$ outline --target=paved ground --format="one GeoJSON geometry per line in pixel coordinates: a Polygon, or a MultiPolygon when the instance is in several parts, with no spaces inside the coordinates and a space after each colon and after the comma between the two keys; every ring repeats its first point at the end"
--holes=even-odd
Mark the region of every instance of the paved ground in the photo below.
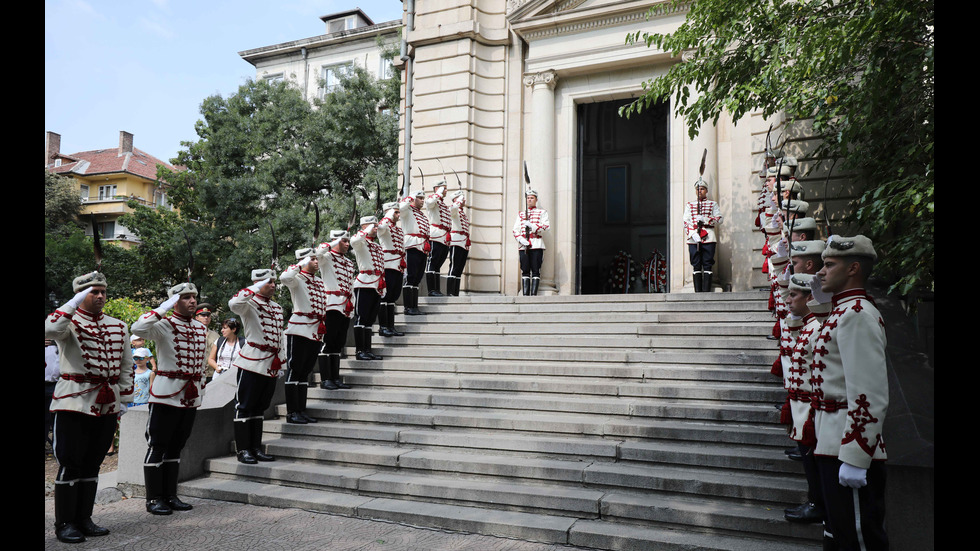
{"type": "Polygon", "coordinates": [[[125,498],[114,486],[114,473],[100,475],[100,488],[92,520],[111,531],[108,536],[92,538],[81,544],[63,544],[54,535],[54,502],[52,497],[45,497],[44,549],[57,549],[116,551],[144,551],[186,549],[214,551],[533,551],[586,551],[578,547],[528,542],[497,537],[455,533],[294,509],[281,509],[181,496],[184,501],[193,505],[194,510],[163,516],[146,514],[144,498],[125,498]]]}

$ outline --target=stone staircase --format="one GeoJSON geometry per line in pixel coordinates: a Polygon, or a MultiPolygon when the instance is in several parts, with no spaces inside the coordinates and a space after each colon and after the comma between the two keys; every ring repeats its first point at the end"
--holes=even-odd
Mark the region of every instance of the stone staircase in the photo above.
{"type": "Polygon", "coordinates": [[[477,296],[422,298],[420,308],[428,315],[396,318],[406,337],[383,339],[375,335],[374,351],[384,356],[383,362],[344,361],[341,374],[352,390],[310,390],[308,412],[321,421],[307,426],[284,423],[285,406],[279,408],[279,418],[265,421],[265,445],[278,461],[253,465],[238,464],[233,454],[207,461],[205,477],[181,483],[181,494],[272,506],[291,507],[445,529],[600,549],[704,549],[787,550],[820,548],[820,526],[786,523],[782,509],[803,502],[806,486],[800,463],[788,460],[783,451],[791,446],[774,405],[785,397],[780,384],[769,372],[777,346],[765,338],[773,324],[763,292],[726,293],[515,297],[477,296]]]}

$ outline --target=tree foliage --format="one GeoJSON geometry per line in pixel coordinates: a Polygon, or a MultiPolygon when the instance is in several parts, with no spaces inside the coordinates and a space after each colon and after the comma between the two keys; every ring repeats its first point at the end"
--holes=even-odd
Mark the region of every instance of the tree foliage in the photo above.
{"type": "Polygon", "coordinates": [[[630,33],[626,43],[643,43],[687,60],[672,66],[664,75],[643,83],[644,95],[621,111],[626,116],[672,96],[677,115],[685,118],[692,138],[704,122],[716,123],[723,111],[737,121],[750,112],[761,112],[766,118],[781,111],[794,120],[809,120],[822,143],[811,157],[830,160],[855,177],[862,190],[848,221],[873,239],[880,258],[876,272],[903,295],[917,288],[932,288],[934,279],[934,6],[932,0],[701,0],[695,2],[674,0],[669,9],[689,9],[685,22],[670,34],[630,33]]]}
{"type": "MultiPolygon", "coordinates": [[[[320,214],[319,242],[326,241],[330,229],[347,228],[351,218],[375,213],[378,202],[395,200],[397,151],[397,116],[378,108],[390,101],[381,85],[365,70],[355,67],[342,79],[340,89],[310,103],[294,85],[249,80],[227,99],[215,94],[201,103],[202,119],[195,125],[198,141],[182,143],[183,148],[172,162],[177,171],[158,166],[158,178],[167,183],[169,197],[176,210],[153,209],[131,202],[132,212],[120,220],[140,238],[139,252],[145,260],[147,292],[162,300],[168,286],[187,278],[187,270],[193,259],[191,278],[201,291],[200,299],[226,311],[228,298],[250,283],[251,270],[278,265],[280,271],[295,261],[294,250],[315,245],[315,214],[320,214]],[[273,257],[274,234],[277,256],[273,257]],[[352,212],[356,198],[357,213],[352,212]]],[[[291,307],[287,292],[279,292],[276,300],[287,309],[291,307]]]]}

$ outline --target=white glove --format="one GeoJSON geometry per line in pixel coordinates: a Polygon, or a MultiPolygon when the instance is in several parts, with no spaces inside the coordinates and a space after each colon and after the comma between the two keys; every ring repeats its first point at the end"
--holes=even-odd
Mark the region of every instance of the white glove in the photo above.
{"type": "Polygon", "coordinates": [[[781,239],[776,247],[776,255],[780,257],[784,257],[788,256],[789,248],[788,243],[785,239],[781,239]]]}
{"type": "Polygon", "coordinates": [[[526,247],[530,246],[530,244],[528,240],[523,237],[518,237],[517,242],[521,245],[525,246],[526,247]]]}
{"type": "Polygon", "coordinates": [[[839,472],[839,483],[843,486],[853,488],[860,488],[867,485],[866,475],[868,469],[853,466],[849,464],[842,462],[839,472]]]}
{"type": "Polygon", "coordinates": [[[298,264],[299,267],[304,267],[311,261],[313,257],[309,256],[307,256],[302,259],[298,264]]]}
{"type": "Polygon", "coordinates": [[[260,291],[259,290],[271,281],[271,278],[267,278],[257,282],[251,286],[246,288],[256,294],[260,291]]]}
{"type": "Polygon", "coordinates": [[[525,221],[523,224],[526,228],[533,229],[534,225],[533,223],[529,221],[525,221]]]}
{"type": "Polygon", "coordinates": [[[811,295],[814,300],[821,304],[826,304],[832,301],[832,294],[822,290],[822,281],[819,276],[814,275],[810,282],[811,295]]]}
{"type": "Polygon", "coordinates": [[[127,412],[129,407],[125,404],[121,403],[120,406],[119,416],[121,416],[127,412]]]}
{"type": "Polygon", "coordinates": [[[66,305],[73,308],[77,308],[84,300],[91,291],[92,287],[90,286],[80,291],[71,299],[66,303],[66,305]]]}
{"type": "Polygon", "coordinates": [[[174,295],[167,300],[160,304],[154,311],[162,315],[171,309],[176,303],[180,299],[180,295],[174,295]]]}

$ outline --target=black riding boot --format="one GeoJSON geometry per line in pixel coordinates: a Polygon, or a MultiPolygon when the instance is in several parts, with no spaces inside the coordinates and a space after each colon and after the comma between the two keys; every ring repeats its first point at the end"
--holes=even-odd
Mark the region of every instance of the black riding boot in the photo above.
{"type": "Polygon", "coordinates": [[[75,524],[75,520],[78,507],[79,482],[71,484],[56,483],[54,488],[55,496],[55,532],[58,540],[67,543],[79,543],[85,541],[85,536],[75,524]]]}
{"type": "Polygon", "coordinates": [[[262,449],[263,423],[263,419],[252,419],[247,422],[250,426],[250,434],[251,452],[254,458],[259,461],[275,461],[274,457],[263,452],[262,449]]]}
{"type": "Polygon", "coordinates": [[[309,423],[316,423],[319,421],[314,417],[310,416],[307,412],[307,402],[309,385],[305,383],[297,384],[297,392],[298,398],[297,403],[298,409],[297,413],[309,423]]]}
{"type": "Polygon", "coordinates": [[[530,285],[530,293],[532,297],[537,295],[540,279],[541,278],[536,277],[532,277],[530,285]]]}
{"type": "Polygon", "coordinates": [[[177,496],[177,490],[179,474],[179,462],[175,461],[171,462],[165,462],[162,467],[163,473],[163,488],[164,500],[171,509],[175,511],[187,511],[193,509],[193,506],[182,501],[177,496]]]}
{"type": "Polygon", "coordinates": [[[144,465],[144,476],[146,500],[146,511],[155,515],[168,515],[172,514],[173,510],[166,501],[164,494],[164,470],[162,465],[155,466],[149,465],[144,465]]]}
{"type": "Polygon", "coordinates": [[[530,296],[530,277],[522,277],[522,290],[523,296],[530,296]]]}
{"type": "Polygon", "coordinates": [[[251,421],[233,421],[233,425],[238,461],[247,464],[253,464],[257,463],[257,459],[252,454],[251,447],[251,433],[249,423],[251,421]]]}

